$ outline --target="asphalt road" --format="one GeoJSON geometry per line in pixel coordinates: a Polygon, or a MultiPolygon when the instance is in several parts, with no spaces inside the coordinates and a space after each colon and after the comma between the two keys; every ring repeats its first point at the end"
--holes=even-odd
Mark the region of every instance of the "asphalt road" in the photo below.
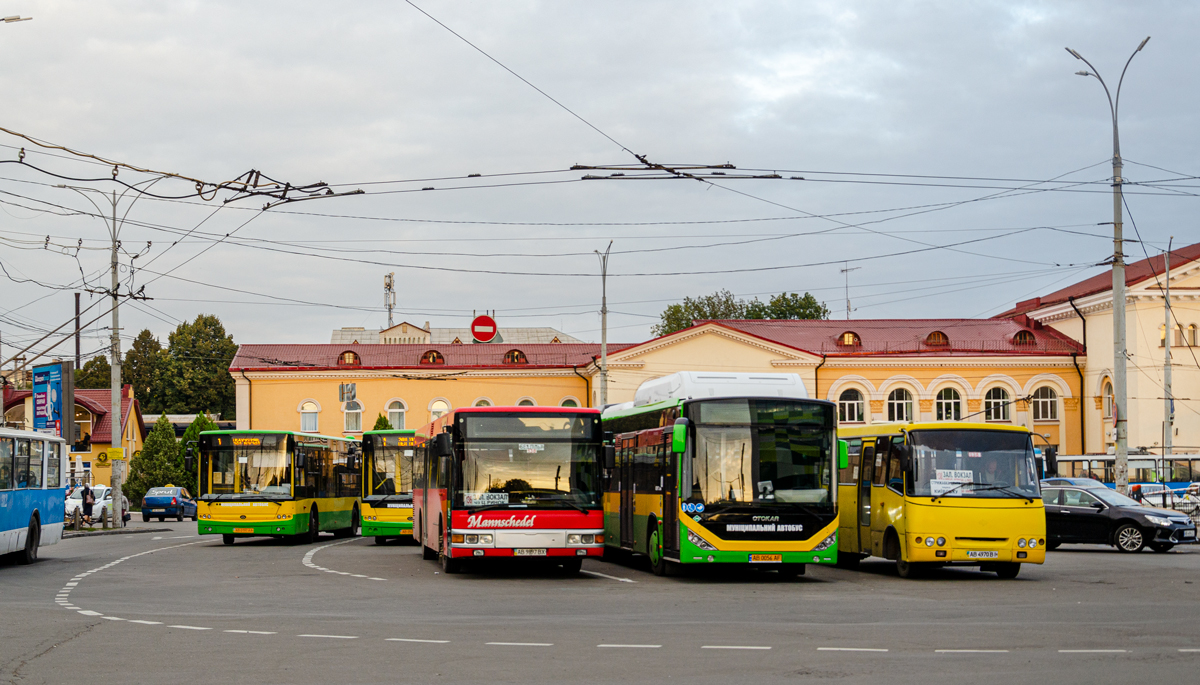
{"type": "Polygon", "coordinates": [[[865,562],[858,571],[809,567],[809,575],[790,582],[770,573],[738,571],[658,579],[636,562],[584,562],[585,574],[572,578],[536,568],[494,568],[448,577],[413,546],[327,537],[310,546],[268,540],[244,540],[229,548],[213,537],[197,537],[194,523],[143,524],[173,532],[81,538],[42,549],[42,561],[30,568],[0,560],[0,682],[247,683],[496,683],[605,682],[771,683],[837,678],[850,682],[928,683],[997,682],[1002,678],[1056,683],[1195,682],[1200,670],[1200,548],[1125,556],[1107,548],[1082,546],[1053,552],[1044,566],[1025,566],[1017,580],[1003,581],[972,569],[947,569],[918,580],[899,579],[890,563],[865,562]]]}

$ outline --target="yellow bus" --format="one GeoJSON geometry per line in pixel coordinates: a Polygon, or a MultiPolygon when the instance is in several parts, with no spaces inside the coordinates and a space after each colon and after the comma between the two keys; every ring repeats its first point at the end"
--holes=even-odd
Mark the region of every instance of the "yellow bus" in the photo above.
{"type": "Polygon", "coordinates": [[[1044,563],[1046,522],[1030,431],[1022,427],[974,423],[934,422],[881,424],[838,428],[838,437],[849,444],[849,466],[839,470],[839,564],[848,567],[871,555],[895,561],[900,577],[911,577],[926,569],[949,565],[976,565],[1003,578],[1016,578],[1023,563],[1044,563]]]}
{"type": "Polygon", "coordinates": [[[362,466],[361,479],[363,490],[361,517],[361,532],[363,537],[373,537],[376,544],[382,544],[390,538],[405,541],[413,541],[413,465],[416,450],[425,443],[424,437],[418,437],[413,429],[368,430],[362,437],[362,466]]]}

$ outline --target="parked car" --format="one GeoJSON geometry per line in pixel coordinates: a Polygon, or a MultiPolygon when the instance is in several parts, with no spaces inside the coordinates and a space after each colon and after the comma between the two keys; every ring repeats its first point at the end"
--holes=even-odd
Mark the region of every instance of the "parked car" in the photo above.
{"type": "Polygon", "coordinates": [[[1046,486],[1042,490],[1047,522],[1047,549],[1053,550],[1062,544],[1109,544],[1124,552],[1137,552],[1148,546],[1156,552],[1166,552],[1176,545],[1196,542],[1196,525],[1185,513],[1148,506],[1107,487],[1046,486]]]}
{"type": "MultiPolygon", "coordinates": [[[[91,487],[95,502],[93,506],[93,517],[98,519],[101,509],[112,510],[111,488],[104,485],[97,485],[91,487]]],[[[76,487],[65,500],[65,517],[71,517],[76,510],[82,511],[82,487],[76,487]]]]}
{"type": "Polygon", "coordinates": [[[142,500],[141,506],[142,518],[144,522],[148,521],[153,517],[157,517],[159,521],[163,521],[168,517],[172,517],[179,521],[183,521],[185,517],[190,517],[193,521],[197,520],[197,504],[186,488],[170,486],[152,488],[148,490],[142,500]]]}

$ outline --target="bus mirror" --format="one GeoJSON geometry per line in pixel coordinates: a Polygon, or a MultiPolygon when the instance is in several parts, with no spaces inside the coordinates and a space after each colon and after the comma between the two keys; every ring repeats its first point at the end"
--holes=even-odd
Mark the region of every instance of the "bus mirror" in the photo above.
{"type": "Polygon", "coordinates": [[[1046,477],[1054,477],[1058,476],[1057,461],[1057,449],[1054,447],[1047,447],[1044,453],[1045,469],[1046,477]]]}
{"type": "Polygon", "coordinates": [[[838,439],[839,469],[845,469],[849,468],[849,446],[847,441],[838,439]]]}
{"type": "Polygon", "coordinates": [[[452,455],[452,448],[451,435],[448,433],[439,433],[434,438],[434,455],[440,457],[448,457],[452,455]]]}
{"type": "Polygon", "coordinates": [[[606,444],[604,447],[604,468],[611,469],[615,468],[615,446],[611,444],[606,444]]]}
{"type": "Polygon", "coordinates": [[[295,457],[296,467],[299,469],[304,469],[306,460],[306,456],[304,451],[297,451],[295,457]]]}
{"type": "Polygon", "coordinates": [[[674,421],[672,436],[672,451],[679,454],[683,454],[686,450],[687,428],[690,421],[686,418],[679,418],[674,421]]]}
{"type": "Polygon", "coordinates": [[[186,450],[184,460],[185,469],[189,471],[193,469],[194,459],[194,452],[193,448],[189,446],[186,450]]]}

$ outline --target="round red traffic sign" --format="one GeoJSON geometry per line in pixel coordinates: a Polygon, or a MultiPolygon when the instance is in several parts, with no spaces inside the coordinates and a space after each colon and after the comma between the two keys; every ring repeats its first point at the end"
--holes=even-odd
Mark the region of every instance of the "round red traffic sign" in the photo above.
{"type": "Polygon", "coordinates": [[[474,340],[481,343],[486,343],[492,341],[496,336],[498,331],[496,323],[494,319],[487,315],[479,315],[473,319],[470,327],[474,340]]]}

